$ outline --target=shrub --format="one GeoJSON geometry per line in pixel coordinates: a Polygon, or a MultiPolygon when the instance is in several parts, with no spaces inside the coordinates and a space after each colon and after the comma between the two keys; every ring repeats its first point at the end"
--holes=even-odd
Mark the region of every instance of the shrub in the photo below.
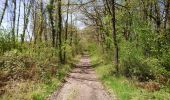
{"type": "Polygon", "coordinates": [[[166,69],[161,65],[161,63],[162,61],[157,58],[153,57],[147,57],[143,54],[141,53],[142,49],[142,48],[134,46],[134,44],[129,42],[125,42],[127,43],[122,43],[125,45],[121,45],[120,58],[120,67],[121,73],[128,77],[132,77],[136,78],[141,81],[147,81],[151,79],[153,80],[157,78],[157,76],[162,75],[166,75],[167,73],[166,69]]]}
{"type": "Polygon", "coordinates": [[[0,53],[5,53],[3,52],[8,51],[12,49],[13,47],[10,35],[9,36],[8,32],[6,32],[0,31],[0,53]]]}
{"type": "Polygon", "coordinates": [[[109,65],[100,65],[100,67],[97,67],[96,70],[100,78],[102,78],[102,79],[108,76],[112,75],[114,68],[112,64],[107,64],[109,65]]]}
{"type": "Polygon", "coordinates": [[[166,50],[168,51],[163,53],[161,59],[160,57],[161,63],[165,68],[166,70],[170,71],[170,46],[168,50],[166,50]]]}

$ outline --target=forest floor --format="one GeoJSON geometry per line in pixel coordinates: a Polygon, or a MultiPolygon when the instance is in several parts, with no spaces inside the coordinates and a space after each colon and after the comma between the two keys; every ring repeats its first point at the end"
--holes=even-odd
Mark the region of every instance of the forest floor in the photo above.
{"type": "Polygon", "coordinates": [[[65,79],[65,83],[63,83],[62,87],[56,91],[50,96],[49,96],[48,100],[116,100],[116,97],[113,95],[109,94],[109,93],[104,87],[100,81],[99,81],[94,69],[91,66],[90,61],[88,55],[84,55],[80,60],[79,64],[76,64],[76,66],[68,75],[65,79]]]}

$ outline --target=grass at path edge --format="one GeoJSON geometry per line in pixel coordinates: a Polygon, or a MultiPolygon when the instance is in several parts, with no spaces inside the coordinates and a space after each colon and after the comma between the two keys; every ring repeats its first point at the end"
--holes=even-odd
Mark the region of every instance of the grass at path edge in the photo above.
{"type": "Polygon", "coordinates": [[[151,92],[141,88],[136,87],[135,84],[136,81],[128,79],[122,76],[118,77],[117,77],[111,74],[114,69],[113,65],[111,63],[105,64],[101,63],[99,64],[95,64],[102,61],[96,61],[98,60],[97,57],[91,57],[91,61],[92,65],[96,65],[98,66],[94,66],[97,74],[104,85],[109,91],[110,93],[114,93],[116,96],[118,100],[170,100],[170,94],[168,87],[163,88],[159,91],[151,92]]]}

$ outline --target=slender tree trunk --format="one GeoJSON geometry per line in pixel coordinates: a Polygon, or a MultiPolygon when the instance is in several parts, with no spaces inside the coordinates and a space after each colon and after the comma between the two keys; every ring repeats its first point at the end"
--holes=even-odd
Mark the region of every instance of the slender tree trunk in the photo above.
{"type": "MultiPolygon", "coordinates": [[[[69,8],[69,0],[68,1],[68,2],[67,6],[68,4],[67,9],[67,16],[65,24],[65,44],[67,44],[68,32],[68,20],[69,8]]],[[[64,57],[63,58],[65,64],[66,61],[66,49],[65,51],[66,47],[64,47],[64,57]]]]}
{"type": "Polygon", "coordinates": [[[159,34],[160,30],[161,24],[160,14],[160,10],[159,3],[157,2],[155,2],[155,6],[154,4],[155,8],[156,20],[155,19],[156,23],[156,30],[159,34]]]}
{"type": "Polygon", "coordinates": [[[72,46],[73,33],[72,30],[73,25],[72,16],[72,12],[71,14],[71,27],[70,31],[71,29],[70,36],[70,45],[72,46]]]}
{"type": "Polygon", "coordinates": [[[33,13],[33,30],[34,40],[34,44],[38,43],[37,42],[37,36],[36,29],[37,25],[36,27],[37,21],[37,15],[36,6],[36,2],[34,0],[33,4],[34,2],[33,13]]]}
{"type": "MultiPolygon", "coordinates": [[[[160,9],[158,1],[154,3],[156,4],[154,5],[155,7],[156,20],[155,21],[156,26],[156,30],[158,37],[160,35],[161,25],[160,11],[160,9]]],[[[159,37],[157,40],[157,57],[159,57],[161,53],[161,48],[162,44],[161,46],[161,41],[159,37]]]]}
{"type": "Polygon", "coordinates": [[[17,27],[17,38],[18,40],[19,29],[20,17],[20,12],[21,4],[21,0],[19,1],[19,5],[18,14],[17,27]]]}
{"type": "Polygon", "coordinates": [[[115,0],[112,0],[111,4],[112,2],[112,29],[113,31],[112,32],[114,44],[114,62],[116,69],[117,73],[119,73],[118,62],[118,46],[116,34],[116,29],[115,24],[116,26],[115,12],[115,0]]]}
{"type": "Polygon", "coordinates": [[[5,13],[6,10],[8,5],[8,0],[6,0],[5,3],[4,7],[1,18],[0,19],[0,27],[3,20],[5,13]]]}
{"type": "Polygon", "coordinates": [[[48,34],[47,27],[47,18],[45,13],[44,16],[44,38],[46,42],[46,45],[48,41],[48,37],[47,32],[48,34]]]}
{"type": "Polygon", "coordinates": [[[43,15],[43,1],[41,0],[40,3],[40,7],[41,15],[40,22],[40,26],[39,37],[39,41],[42,42],[42,36],[44,28],[44,23],[43,25],[44,20],[43,15]]]}
{"type": "Polygon", "coordinates": [[[170,14],[169,16],[170,12],[170,1],[168,0],[166,0],[165,3],[165,15],[164,26],[164,30],[168,29],[167,28],[168,17],[169,18],[170,18],[170,14]]]}
{"type": "Polygon", "coordinates": [[[51,26],[52,38],[52,46],[55,47],[56,46],[57,47],[55,43],[56,36],[55,32],[56,34],[56,31],[54,25],[53,13],[54,7],[53,8],[54,4],[54,0],[50,0],[50,5],[48,9],[49,17],[51,26]]]}
{"type": "Polygon", "coordinates": [[[23,44],[24,43],[26,31],[29,21],[30,10],[32,5],[32,0],[30,0],[30,2],[26,13],[26,4],[25,0],[24,1],[24,20],[23,33],[21,36],[21,44],[23,44]]]}
{"type": "MultiPolygon", "coordinates": [[[[56,48],[59,48],[59,38],[58,27],[59,29],[58,25],[59,21],[58,8],[58,3],[55,3],[57,7],[56,6],[55,13],[56,13],[54,19],[55,24],[54,22],[54,24],[56,32],[55,33],[55,42],[56,48]]],[[[57,1],[58,1],[59,0],[57,0],[57,1]]]]}
{"type": "Polygon", "coordinates": [[[12,1],[14,6],[13,13],[13,21],[12,34],[12,38],[14,49],[15,47],[15,28],[16,16],[16,0],[14,0],[12,1]]]}
{"type": "Polygon", "coordinates": [[[24,42],[25,34],[26,20],[26,5],[25,0],[23,0],[24,10],[23,8],[24,12],[24,22],[23,31],[21,35],[21,44],[25,43],[24,42]]]}
{"type": "Polygon", "coordinates": [[[57,31],[58,35],[59,43],[58,42],[59,48],[59,55],[60,63],[62,63],[63,65],[64,61],[63,63],[62,52],[62,19],[61,6],[61,0],[58,0],[58,33],[57,31]]]}

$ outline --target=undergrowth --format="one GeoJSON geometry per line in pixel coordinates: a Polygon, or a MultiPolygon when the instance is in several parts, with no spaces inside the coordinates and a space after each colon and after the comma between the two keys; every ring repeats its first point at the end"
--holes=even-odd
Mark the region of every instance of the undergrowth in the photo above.
{"type": "MultiPolygon", "coordinates": [[[[57,52],[54,48],[50,48],[43,47],[39,48],[31,48],[20,51],[16,49],[9,51],[5,52],[0,58],[0,100],[43,100],[55,90],[56,90],[58,86],[60,86],[62,80],[71,69],[72,67],[72,59],[69,59],[67,64],[62,64],[58,63],[57,52]]],[[[75,58],[74,61],[75,61],[79,58],[75,58]]]]}
{"type": "MultiPolygon", "coordinates": [[[[158,91],[154,91],[154,92],[146,90],[136,86],[137,81],[132,79],[129,79],[125,77],[120,75],[121,76],[115,76],[113,72],[115,71],[114,67],[112,63],[108,63],[106,64],[102,63],[97,66],[95,66],[95,68],[96,72],[100,79],[103,83],[106,88],[112,93],[114,93],[119,100],[170,100],[170,92],[168,88],[169,87],[163,87],[158,91]]],[[[92,56],[91,59],[92,63],[94,63],[100,61],[101,58],[96,57],[98,56],[92,56]]]]}
{"type": "MultiPolygon", "coordinates": [[[[116,76],[114,72],[115,72],[115,68],[112,61],[114,60],[110,58],[113,53],[110,53],[110,55],[104,53],[100,53],[102,52],[100,48],[96,46],[96,47],[92,44],[89,45],[89,50],[91,57],[91,62],[96,71],[97,74],[100,79],[108,90],[112,93],[114,93],[119,100],[170,100],[170,90],[168,86],[169,85],[162,85],[160,90],[158,91],[149,91],[149,90],[138,87],[137,84],[140,81],[133,78],[127,77],[125,77],[123,72],[124,72],[125,69],[120,69],[120,71],[122,71],[119,76],[116,76]],[[97,48],[99,49],[94,49],[97,48]]],[[[129,60],[125,57],[122,57],[121,62],[120,63],[123,65],[119,65],[122,67],[120,68],[124,68],[128,67],[129,69],[127,70],[131,70],[130,68],[131,68],[135,61],[134,60],[131,64],[127,65],[122,59],[129,60]],[[126,64],[124,65],[122,63],[126,64]]],[[[154,61],[153,64],[149,58],[149,61],[149,62],[142,64],[148,64],[149,67],[156,66],[154,61]]],[[[148,59],[143,59],[143,61],[147,61],[148,59]]],[[[135,68],[138,63],[137,63],[134,68],[135,68]]],[[[139,60],[141,59],[136,59],[139,60]]],[[[123,56],[122,54],[121,56],[123,56]]],[[[156,73],[155,71],[154,73],[156,73]]]]}

